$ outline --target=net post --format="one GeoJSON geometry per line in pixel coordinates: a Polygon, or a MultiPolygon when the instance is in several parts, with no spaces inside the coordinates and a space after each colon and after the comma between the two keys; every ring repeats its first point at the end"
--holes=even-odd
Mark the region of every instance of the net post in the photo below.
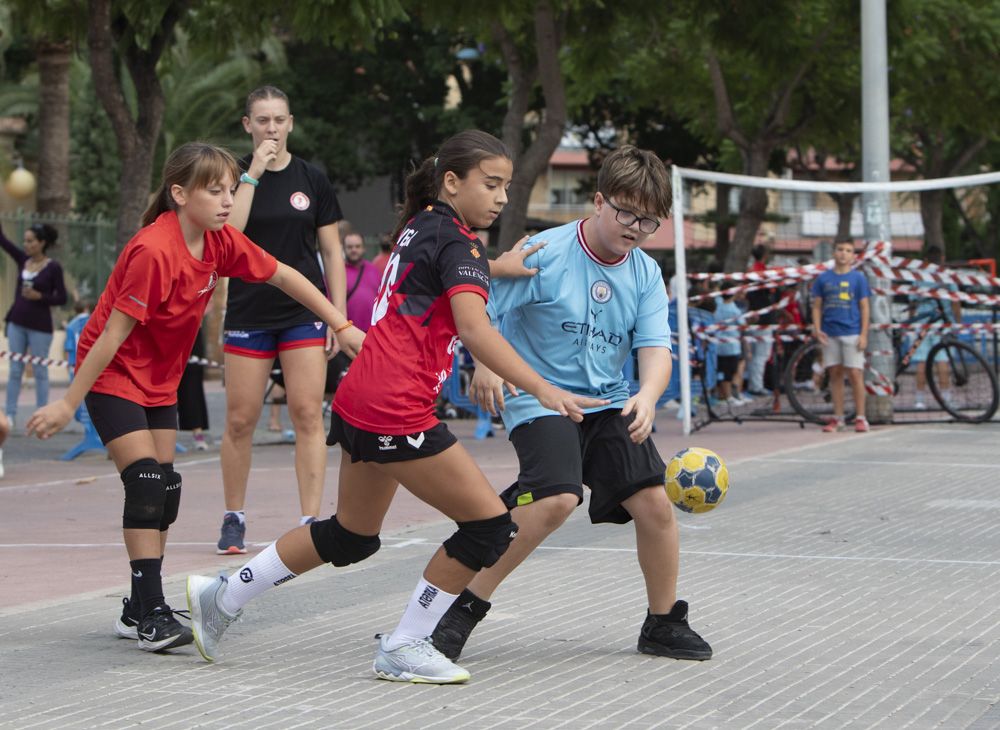
{"type": "MultiPolygon", "coordinates": [[[[862,128],[863,178],[865,182],[890,182],[890,154],[886,0],[863,0],[861,4],[862,128]]],[[[891,323],[890,298],[884,295],[872,295],[870,304],[869,328],[868,349],[871,367],[884,383],[894,381],[894,357],[882,354],[891,350],[891,335],[888,329],[876,326],[891,323]]],[[[891,234],[889,222],[889,191],[865,192],[862,196],[865,236],[868,247],[880,243],[885,247],[884,258],[891,259],[891,234]]],[[[866,398],[866,417],[873,423],[891,423],[893,419],[892,392],[866,398]]],[[[873,276],[870,270],[867,275],[872,288],[889,289],[889,280],[873,276]]],[[[874,380],[866,371],[866,380],[874,380]]]]}
{"type": "Polygon", "coordinates": [[[691,385],[689,347],[690,339],[688,314],[686,261],[683,220],[684,211],[683,184],[680,168],[676,165],[671,166],[671,183],[673,190],[673,218],[675,265],[677,287],[676,298],[678,333],[678,359],[680,391],[680,405],[683,414],[682,418],[683,432],[685,436],[690,435],[692,431],[691,404],[691,385]]]}

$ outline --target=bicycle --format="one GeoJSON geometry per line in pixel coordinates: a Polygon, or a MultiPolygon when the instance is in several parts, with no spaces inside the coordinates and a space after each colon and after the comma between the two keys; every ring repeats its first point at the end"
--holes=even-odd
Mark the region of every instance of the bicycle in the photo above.
{"type": "MultiPolygon", "coordinates": [[[[931,329],[924,328],[916,330],[911,344],[898,329],[893,330],[893,349],[896,365],[891,385],[894,396],[911,391],[902,378],[915,373],[909,366],[925,367],[927,384],[934,399],[941,408],[957,421],[979,423],[991,420],[1000,405],[1000,389],[995,372],[987,359],[972,346],[948,332],[941,334],[937,342],[931,345],[924,362],[912,362],[923,341],[933,336],[931,329]]],[[[822,368],[822,346],[812,338],[796,350],[787,364],[782,380],[790,405],[806,421],[825,424],[833,415],[828,371],[822,368]]],[[[935,299],[936,311],[920,314],[905,320],[903,324],[948,322],[942,302],[935,299]]],[[[848,421],[854,417],[850,398],[845,398],[845,417],[848,421]]]]}

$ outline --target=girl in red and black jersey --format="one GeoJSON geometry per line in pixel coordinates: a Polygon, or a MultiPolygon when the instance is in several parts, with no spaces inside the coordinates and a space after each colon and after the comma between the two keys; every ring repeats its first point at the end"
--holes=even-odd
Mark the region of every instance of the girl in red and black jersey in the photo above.
{"type": "Polygon", "coordinates": [[[356,354],[364,336],[298,272],[285,266],[226,223],[231,209],[238,167],[230,153],[207,144],[191,143],[178,148],[166,162],[161,189],[143,217],[143,227],[125,247],[78,342],[76,374],[64,398],[34,412],[26,429],[44,440],[65,426],[85,396],[89,414],[124,483],[123,533],[132,571],[133,592],[114,628],[117,635],[138,640],[140,649],[158,651],[190,643],[191,631],[178,622],[164,599],[160,573],[169,525],[177,518],[182,478],[173,468],[177,423],[177,388],[211,295],[220,277],[232,276],[273,284],[315,311],[339,334],[341,347],[356,354]]]}
{"type": "Polygon", "coordinates": [[[512,174],[510,154],[499,140],[479,131],[466,131],[451,138],[408,179],[406,201],[395,248],[386,267],[365,345],[337,390],[328,443],[342,446],[337,515],[291,531],[234,573],[231,580],[189,577],[188,597],[195,640],[206,659],[213,660],[223,631],[251,598],[327,561],[339,567],[364,560],[378,550],[381,524],[399,484],[458,523],[458,531],[441,546],[426,568],[395,631],[381,637],[373,668],[378,677],[390,680],[447,683],[467,681],[469,673],[447,660],[427,640],[437,621],[480,568],[494,564],[518,530],[493,488],[462,446],[434,414],[434,401],[450,371],[457,339],[479,360],[497,367],[508,382],[535,395],[547,407],[579,422],[585,409],[605,402],[572,395],[542,380],[492,328],[486,311],[490,274],[485,248],[471,229],[488,227],[504,207],[512,174]]]}

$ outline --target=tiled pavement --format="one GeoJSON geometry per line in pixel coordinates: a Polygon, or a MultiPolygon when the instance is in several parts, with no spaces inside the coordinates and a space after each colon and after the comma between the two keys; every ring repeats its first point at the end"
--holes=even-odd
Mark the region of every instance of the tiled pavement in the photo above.
{"type": "MultiPolygon", "coordinates": [[[[449,687],[398,685],[372,679],[373,633],[392,628],[424,563],[452,527],[437,521],[387,533],[383,550],[370,560],[349,570],[318,569],[250,604],[244,619],[229,630],[217,665],[204,664],[191,646],[165,657],[148,655],[109,634],[121,592],[102,591],[0,610],[0,727],[425,728],[993,728],[1000,727],[1000,497],[994,492],[1000,475],[1000,436],[994,426],[891,428],[731,462],[735,483],[724,506],[705,516],[682,516],[682,595],[692,603],[691,622],[714,646],[715,659],[701,664],[641,656],[634,648],[645,605],[630,527],[588,525],[582,509],[496,592],[493,611],[474,635],[461,662],[474,674],[468,686],[449,687]]],[[[167,582],[168,598],[182,605],[180,576],[167,582]]],[[[739,438],[753,439],[754,430],[746,425],[739,438]]]]}

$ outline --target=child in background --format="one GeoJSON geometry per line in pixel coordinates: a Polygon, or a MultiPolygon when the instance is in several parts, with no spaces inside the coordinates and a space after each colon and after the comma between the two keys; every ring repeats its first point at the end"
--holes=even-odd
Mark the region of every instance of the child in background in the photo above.
{"type": "Polygon", "coordinates": [[[834,415],[823,428],[824,433],[843,430],[845,426],[844,407],[844,376],[851,381],[856,410],[855,432],[869,432],[869,426],[865,413],[864,367],[869,327],[870,304],[870,288],[863,273],[852,268],[856,256],[853,240],[837,240],[834,245],[834,269],[822,272],[812,285],[812,320],[815,335],[823,348],[823,364],[829,372],[830,386],[834,415]]]}
{"type": "Polygon", "coordinates": [[[90,316],[91,304],[86,300],[78,300],[74,306],[75,316],[66,325],[66,334],[64,346],[65,358],[68,364],[69,375],[72,380],[75,371],[77,345],[80,335],[90,316]]]}
{"type": "MultiPolygon", "coordinates": [[[[747,402],[740,395],[742,388],[741,366],[742,362],[742,344],[739,328],[733,327],[717,331],[717,336],[724,341],[717,343],[717,363],[720,379],[719,388],[721,398],[730,406],[741,406],[747,402]],[[732,389],[735,381],[737,389],[732,389]]],[[[714,322],[736,325],[742,322],[743,312],[734,301],[734,295],[722,296],[717,304],[714,314],[714,322]]]]}

